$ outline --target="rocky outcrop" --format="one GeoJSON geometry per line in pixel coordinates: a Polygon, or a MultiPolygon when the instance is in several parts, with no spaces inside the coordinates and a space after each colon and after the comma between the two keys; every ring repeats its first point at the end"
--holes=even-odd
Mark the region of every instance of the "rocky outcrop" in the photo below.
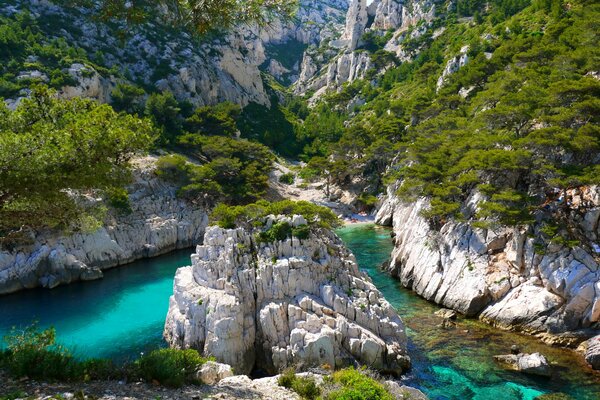
{"type": "Polygon", "coordinates": [[[346,18],[346,23],[344,31],[339,41],[333,46],[343,47],[350,51],[352,51],[356,49],[368,23],[368,17],[367,0],[353,0],[350,4],[346,18]]]}
{"type": "Polygon", "coordinates": [[[129,263],[138,259],[157,256],[176,249],[187,248],[201,241],[209,219],[205,209],[177,198],[175,187],[157,178],[154,172],[154,157],[138,160],[134,175],[134,181],[128,188],[132,212],[128,214],[110,212],[103,227],[91,233],[78,233],[66,236],[52,232],[42,233],[35,236],[32,244],[9,251],[0,251],[0,295],[40,286],[50,288],[80,280],[90,280],[102,277],[102,270],[129,263]]]}
{"type": "MultiPolygon", "coordinates": [[[[357,361],[377,369],[397,374],[409,367],[409,359],[406,353],[406,338],[402,321],[396,312],[366,276],[360,272],[353,256],[332,232],[325,230],[313,231],[307,240],[292,238],[272,243],[259,243],[255,234],[242,229],[226,230],[216,227],[209,227],[205,235],[203,245],[198,247],[192,258],[192,266],[179,269],[175,277],[174,288],[165,325],[164,336],[171,346],[182,348],[194,348],[232,366],[237,373],[249,373],[254,367],[272,373],[291,365],[328,365],[338,367],[357,361]]],[[[289,222],[297,225],[305,223],[301,217],[295,217],[289,222]]]]}
{"type": "MultiPolygon", "coordinates": [[[[598,248],[600,208],[600,189],[593,187],[580,194],[580,199],[574,201],[573,207],[577,207],[577,203],[586,203],[586,207],[574,210],[571,219],[589,242],[572,248],[557,242],[535,242],[542,236],[539,225],[520,228],[478,229],[465,222],[448,222],[438,229],[433,229],[421,214],[429,205],[425,198],[410,204],[401,203],[394,195],[394,189],[390,187],[387,198],[376,216],[380,223],[394,226],[395,246],[389,268],[391,274],[399,278],[402,284],[427,299],[470,316],[479,315],[481,319],[502,328],[522,330],[539,336],[549,342],[564,344],[576,344],[600,326],[600,272],[598,268],[598,248]]],[[[479,201],[475,192],[464,207],[473,207],[479,201]]]]}
{"type": "MultiPolygon", "coordinates": [[[[108,69],[117,69],[126,80],[155,87],[159,90],[171,90],[178,100],[187,100],[197,106],[213,104],[228,101],[244,106],[251,102],[270,106],[270,96],[261,76],[263,66],[269,66],[273,61],[281,62],[276,53],[298,58],[296,70],[285,73],[287,78],[298,77],[302,54],[290,54],[285,51],[269,51],[286,47],[289,41],[298,41],[306,45],[318,45],[336,35],[348,7],[348,0],[302,0],[296,17],[289,21],[275,21],[264,29],[244,25],[225,35],[214,35],[199,44],[198,39],[183,30],[173,29],[168,15],[158,15],[149,23],[128,25],[126,41],[122,37],[124,26],[118,23],[107,24],[94,17],[88,8],[65,8],[51,2],[32,0],[15,0],[14,4],[6,5],[0,4],[0,15],[13,15],[25,9],[33,18],[60,21],[60,26],[48,28],[47,34],[49,38],[60,38],[75,47],[85,49],[92,62],[108,69]]],[[[101,76],[88,65],[76,64],[64,70],[79,81],[77,85],[65,87],[61,90],[66,97],[80,96],[108,101],[114,82],[110,76],[101,76]]],[[[39,71],[22,71],[22,79],[49,80],[48,76],[39,71]]],[[[17,98],[6,100],[11,107],[15,107],[18,102],[17,98]]]]}
{"type": "Polygon", "coordinates": [[[505,366],[505,368],[525,373],[526,374],[542,376],[547,377],[551,375],[551,369],[546,357],[539,353],[527,354],[520,353],[515,355],[516,354],[494,356],[494,359],[501,364],[505,366]]]}
{"type": "Polygon", "coordinates": [[[435,88],[439,91],[442,87],[446,81],[447,77],[457,72],[461,68],[467,64],[469,60],[468,54],[469,46],[463,46],[460,51],[460,54],[450,59],[447,63],[443,71],[441,76],[439,77],[435,88]]]}
{"type": "Polygon", "coordinates": [[[389,31],[393,31],[390,39],[384,47],[386,51],[393,52],[403,61],[410,60],[414,54],[407,54],[404,50],[402,44],[407,38],[415,38],[425,33],[427,29],[427,24],[432,21],[435,15],[436,1],[428,0],[415,0],[404,2],[396,0],[353,0],[348,8],[344,30],[338,39],[322,42],[318,48],[309,48],[304,57],[298,80],[293,87],[296,94],[305,94],[311,91],[315,92],[313,100],[317,99],[327,91],[340,89],[344,83],[364,78],[366,71],[372,68],[371,55],[360,48],[363,36],[368,32],[383,36],[389,31]],[[422,21],[427,22],[409,32],[409,28],[417,25],[422,21]]]}

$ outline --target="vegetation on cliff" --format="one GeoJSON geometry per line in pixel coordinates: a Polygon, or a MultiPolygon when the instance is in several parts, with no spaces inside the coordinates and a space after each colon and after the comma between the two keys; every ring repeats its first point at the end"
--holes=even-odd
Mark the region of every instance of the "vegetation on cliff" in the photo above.
{"type": "MultiPolygon", "coordinates": [[[[403,47],[411,54],[412,62],[390,63],[382,70],[372,69],[367,80],[358,80],[327,96],[304,116],[297,115],[303,122],[301,130],[311,132],[311,126],[327,125],[328,129],[315,129],[316,134],[303,151],[309,161],[308,168],[342,186],[358,179],[372,195],[383,189],[381,177],[386,175],[386,183],[400,181],[399,195],[408,201],[425,195],[432,200],[427,215],[436,224],[451,218],[462,218],[462,206],[475,191],[484,197],[476,218],[487,223],[518,224],[530,221],[534,212],[556,193],[586,185],[600,183],[599,148],[600,83],[597,70],[600,56],[597,48],[600,7],[594,2],[584,0],[567,3],[541,0],[533,1],[459,1],[456,9],[439,13],[422,34],[403,42],[403,47]],[[467,62],[453,73],[444,73],[447,65],[464,50],[467,62]],[[355,112],[346,108],[356,98],[367,102],[355,112]]],[[[366,50],[376,56],[381,47],[373,32],[364,39],[366,50]]]]}
{"type": "Polygon", "coordinates": [[[0,102],[0,204],[0,236],[3,242],[22,239],[30,234],[29,228],[85,229],[94,227],[98,222],[94,217],[99,211],[92,195],[103,191],[111,193],[129,180],[129,161],[136,153],[147,151],[155,136],[154,129],[150,121],[115,112],[110,106],[84,99],[58,100],[48,88],[38,87],[13,111],[9,111],[4,102],[0,102]]]}

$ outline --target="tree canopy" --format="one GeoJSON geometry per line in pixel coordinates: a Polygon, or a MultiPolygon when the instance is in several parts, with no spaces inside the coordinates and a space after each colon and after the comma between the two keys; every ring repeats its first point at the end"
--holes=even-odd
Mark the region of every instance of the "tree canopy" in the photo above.
{"type": "Polygon", "coordinates": [[[15,111],[10,111],[2,100],[0,104],[0,238],[7,240],[28,228],[80,228],[90,214],[85,212],[87,195],[118,187],[127,182],[130,176],[129,161],[137,153],[146,151],[155,139],[154,129],[150,121],[125,114],[117,114],[110,106],[83,99],[63,100],[57,98],[51,90],[45,87],[36,87],[29,98],[23,99],[15,111]]]}
{"type": "Polygon", "coordinates": [[[160,0],[156,1],[140,0],[102,0],[97,7],[92,0],[60,0],[63,5],[95,8],[100,17],[106,20],[122,19],[130,23],[138,23],[146,21],[148,16],[157,12],[167,19],[171,19],[176,23],[197,33],[202,34],[218,29],[228,29],[235,25],[244,24],[256,24],[260,26],[270,25],[275,19],[286,18],[293,16],[298,6],[298,0],[160,0]]]}

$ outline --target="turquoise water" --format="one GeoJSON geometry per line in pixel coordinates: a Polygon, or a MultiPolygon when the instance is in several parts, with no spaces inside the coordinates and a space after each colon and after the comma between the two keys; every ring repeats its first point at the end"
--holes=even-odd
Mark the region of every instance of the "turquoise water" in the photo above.
{"type": "Polygon", "coordinates": [[[53,290],[37,289],[0,297],[0,337],[5,336],[13,326],[20,327],[27,326],[34,320],[38,321],[40,327],[55,326],[59,341],[81,357],[108,357],[117,360],[132,358],[150,348],[155,348],[163,344],[162,333],[170,295],[173,290],[173,279],[176,269],[182,266],[189,265],[191,250],[183,250],[157,258],[139,261],[129,266],[106,271],[103,280],[61,286],[53,290]]]}
{"type": "MultiPolygon", "coordinates": [[[[392,247],[388,229],[369,225],[356,225],[340,229],[338,233],[355,254],[360,265],[370,276],[385,296],[398,310],[406,324],[409,337],[409,352],[414,364],[411,372],[404,378],[405,383],[420,388],[435,400],[530,400],[544,393],[566,393],[576,400],[600,399],[600,376],[584,365],[581,358],[570,352],[546,346],[529,337],[496,330],[475,320],[459,320],[456,329],[445,329],[438,327],[441,320],[432,314],[438,308],[416,296],[377,268],[389,257],[392,247]],[[518,344],[526,352],[541,351],[554,365],[555,374],[551,379],[534,378],[500,369],[492,360],[492,355],[508,353],[512,344],[518,344]]],[[[78,283],[49,290],[31,290],[0,298],[0,336],[4,336],[12,326],[26,326],[37,319],[41,327],[55,326],[60,341],[82,357],[109,357],[119,361],[134,358],[141,352],[164,345],[161,337],[175,270],[189,264],[190,249],[168,255],[138,262],[126,267],[107,271],[104,279],[92,282],[78,283]]]]}
{"type": "Polygon", "coordinates": [[[393,245],[390,239],[390,230],[372,225],[353,225],[338,230],[338,234],[354,253],[361,268],[367,272],[388,301],[397,308],[406,325],[409,338],[409,351],[413,364],[412,370],[404,379],[406,384],[420,388],[432,399],[472,400],[531,400],[543,394],[562,393],[571,396],[554,399],[567,399],[600,400],[600,375],[586,366],[581,357],[577,357],[573,352],[549,347],[530,337],[494,329],[478,321],[459,319],[456,328],[446,329],[439,327],[441,319],[433,315],[438,308],[415,295],[379,269],[380,265],[389,258],[393,245]],[[518,344],[524,352],[538,351],[545,355],[553,365],[554,375],[550,378],[539,378],[501,369],[493,360],[493,355],[509,353],[512,344],[518,344]]]}

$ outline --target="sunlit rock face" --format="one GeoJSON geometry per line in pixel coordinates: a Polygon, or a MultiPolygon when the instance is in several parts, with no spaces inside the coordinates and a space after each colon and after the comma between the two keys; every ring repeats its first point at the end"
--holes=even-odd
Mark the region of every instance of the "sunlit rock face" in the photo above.
{"type": "MultiPolygon", "coordinates": [[[[192,258],[192,266],[179,269],[176,274],[164,335],[171,347],[194,348],[232,366],[237,373],[249,373],[254,367],[273,373],[292,365],[341,367],[357,361],[383,371],[398,374],[409,367],[404,326],[399,316],[366,275],[360,272],[354,257],[343,245],[338,237],[328,230],[313,231],[307,240],[292,238],[271,243],[258,243],[254,234],[243,229],[227,230],[210,226],[205,235],[203,245],[198,247],[192,258]]],[[[301,217],[295,217],[289,222],[297,225],[303,223],[301,217]]]]}
{"type": "MultiPolygon", "coordinates": [[[[495,230],[478,229],[465,222],[448,222],[435,230],[421,214],[428,206],[427,199],[420,199],[416,203],[404,204],[395,195],[391,186],[377,217],[380,223],[394,226],[395,248],[389,268],[391,274],[399,278],[402,283],[427,299],[471,316],[479,315],[483,320],[502,328],[523,330],[539,336],[549,342],[572,345],[587,335],[587,331],[597,330],[600,317],[600,276],[597,259],[600,250],[598,246],[600,210],[600,191],[598,187],[590,187],[573,196],[573,210],[570,218],[585,239],[579,246],[572,247],[555,242],[536,243],[535,239],[541,236],[539,224],[520,228],[503,227],[495,230]]],[[[473,194],[467,203],[473,206],[479,201],[478,194],[473,194]]]]}

